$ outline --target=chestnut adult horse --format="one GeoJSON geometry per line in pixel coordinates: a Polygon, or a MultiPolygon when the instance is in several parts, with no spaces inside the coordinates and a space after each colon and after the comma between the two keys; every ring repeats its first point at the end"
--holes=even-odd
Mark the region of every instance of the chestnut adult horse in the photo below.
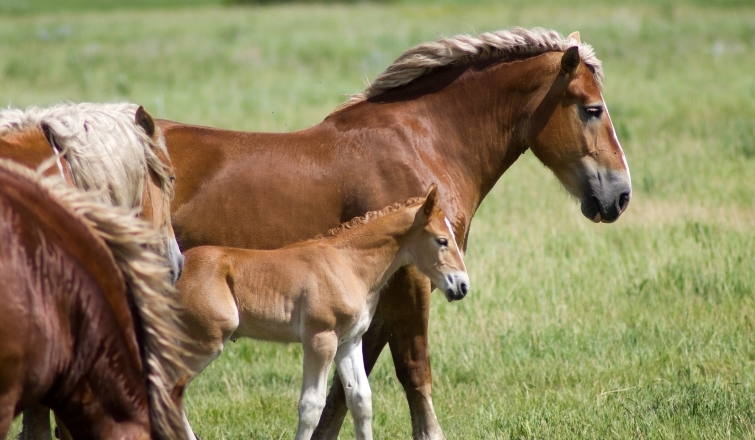
{"type": "MultiPolygon", "coordinates": [[[[459,36],[421,44],[405,52],[362,93],[353,97],[319,124],[294,133],[253,133],[222,130],[160,121],[176,174],[176,194],[172,205],[174,226],[182,249],[208,244],[269,250],[321,233],[351,218],[417,194],[436,181],[443,196],[440,205],[452,223],[460,247],[465,249],[472,215],[502,174],[528,149],[555,174],[569,192],[580,200],[582,213],[593,222],[614,222],[626,208],[632,195],[629,171],[602,95],[603,70],[590,45],[580,43],[578,33],[564,38],[554,31],[516,28],[473,36],[459,36]]],[[[412,268],[399,271],[384,292],[363,343],[364,362],[369,372],[386,343],[390,346],[397,376],[406,391],[415,438],[444,438],[432,406],[430,361],[427,340],[430,281],[412,268]]],[[[341,381],[335,379],[315,437],[335,439],[347,410],[341,381]]]]}
{"type": "Polygon", "coordinates": [[[213,360],[218,357],[229,340],[246,337],[284,343],[299,342],[303,345],[303,381],[299,404],[299,422],[295,439],[310,440],[325,406],[328,374],[334,359],[347,392],[346,403],[353,416],[356,438],[360,440],[372,440],[372,411],[371,392],[363,362],[361,337],[368,329],[383,287],[400,267],[412,264],[428,277],[450,301],[463,298],[469,290],[469,280],[463,260],[446,217],[439,208],[437,187],[432,186],[425,197],[418,197],[368,213],[330,231],[328,236],[293,244],[274,250],[256,250],[211,246],[196,247],[186,251],[186,267],[176,286],[190,343],[187,349],[187,363],[197,375],[213,360]]]}
{"type": "Polygon", "coordinates": [[[52,408],[76,439],[180,439],[186,437],[175,387],[186,371],[176,344],[184,337],[177,322],[169,274],[163,258],[148,249],[162,238],[129,211],[106,206],[55,178],[40,181],[40,176],[31,170],[8,160],[0,160],[0,336],[0,438],[5,438],[14,417],[26,408],[39,404],[52,408]]]}

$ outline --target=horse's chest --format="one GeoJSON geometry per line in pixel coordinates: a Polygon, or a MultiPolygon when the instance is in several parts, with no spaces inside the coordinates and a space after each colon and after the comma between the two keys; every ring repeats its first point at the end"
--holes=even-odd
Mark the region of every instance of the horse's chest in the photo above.
{"type": "Polygon", "coordinates": [[[339,340],[339,344],[349,341],[362,336],[366,332],[370,325],[376,309],[377,303],[377,296],[368,296],[367,301],[364,302],[361,307],[355,309],[350,321],[347,325],[342,326],[338,333],[339,340]]]}

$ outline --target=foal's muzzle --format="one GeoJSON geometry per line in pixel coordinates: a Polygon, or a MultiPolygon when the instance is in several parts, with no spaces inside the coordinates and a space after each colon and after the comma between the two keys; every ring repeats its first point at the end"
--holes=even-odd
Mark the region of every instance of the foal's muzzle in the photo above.
{"type": "Polygon", "coordinates": [[[469,291],[470,283],[468,276],[465,272],[455,272],[445,275],[442,289],[446,297],[449,302],[463,299],[469,291]]]}

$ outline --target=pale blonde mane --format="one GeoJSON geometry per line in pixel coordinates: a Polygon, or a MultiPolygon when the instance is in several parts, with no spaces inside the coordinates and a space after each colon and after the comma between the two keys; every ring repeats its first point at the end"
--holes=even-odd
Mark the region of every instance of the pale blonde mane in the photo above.
{"type": "Polygon", "coordinates": [[[11,108],[0,110],[0,136],[16,131],[39,130],[45,129],[61,149],[70,167],[72,177],[76,186],[81,189],[96,192],[96,196],[102,203],[132,208],[141,207],[144,181],[150,170],[157,179],[164,196],[171,197],[173,193],[171,178],[171,165],[160,160],[159,153],[168,161],[168,153],[161,135],[156,136],[158,141],[153,140],[135,121],[135,115],[138,105],[131,103],[65,103],[46,108],[30,107],[25,110],[11,108]]]}
{"type": "Polygon", "coordinates": [[[187,374],[188,370],[182,360],[180,348],[186,342],[179,318],[180,312],[176,307],[175,290],[170,281],[169,271],[165,259],[151,250],[159,245],[162,239],[159,233],[143,221],[133,216],[129,210],[121,207],[110,207],[94,199],[91,194],[69,187],[57,176],[44,178],[40,170],[34,171],[8,160],[0,160],[0,166],[31,182],[38,182],[43,190],[64,209],[87,225],[94,236],[98,237],[106,243],[125,279],[128,292],[133,299],[142,329],[143,359],[150,399],[150,418],[153,431],[160,433],[165,439],[182,438],[184,429],[180,410],[175,404],[171,396],[175,383],[187,374]]]}
{"type": "Polygon", "coordinates": [[[408,50],[401,55],[367,87],[363,93],[353,95],[339,109],[358,103],[379,95],[389,90],[403,86],[442,67],[451,65],[464,66],[483,60],[498,59],[506,60],[526,56],[534,56],[551,51],[563,51],[573,46],[579,46],[579,51],[582,61],[592,72],[598,84],[602,86],[603,76],[602,64],[596,57],[591,46],[570,38],[565,38],[555,31],[538,28],[528,29],[514,28],[510,30],[483,33],[478,36],[460,35],[450,38],[443,37],[436,41],[420,44],[408,50]]]}
{"type": "Polygon", "coordinates": [[[343,223],[336,227],[331,229],[325,234],[316,236],[315,240],[319,240],[324,238],[333,237],[341,234],[346,231],[352,230],[370,222],[375,219],[383,217],[404,208],[415,206],[425,201],[425,197],[414,197],[402,202],[395,203],[379,210],[371,211],[367,212],[364,216],[358,216],[349,221],[343,223]]]}

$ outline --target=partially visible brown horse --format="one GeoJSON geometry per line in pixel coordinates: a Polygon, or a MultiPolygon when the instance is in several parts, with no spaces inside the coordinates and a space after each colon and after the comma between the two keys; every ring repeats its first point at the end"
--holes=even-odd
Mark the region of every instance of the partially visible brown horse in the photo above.
{"type": "Polygon", "coordinates": [[[137,214],[149,222],[165,236],[158,251],[170,262],[174,283],[180,273],[182,259],[171,223],[169,206],[173,193],[172,183],[173,171],[162,137],[152,118],[142,107],[132,103],[67,103],[49,107],[30,107],[24,110],[12,108],[0,110],[0,158],[10,159],[34,169],[53,156],[58,160],[46,171],[47,175],[58,173],[70,184],[83,190],[96,192],[95,197],[104,204],[135,209],[137,214]]]}
{"type": "MultiPolygon", "coordinates": [[[[630,173],[601,93],[603,70],[590,45],[581,44],[577,33],[565,39],[553,31],[516,29],[482,34],[478,37],[458,36],[416,46],[399,57],[372,85],[314,127],[293,133],[245,133],[159,121],[177,176],[172,220],[183,249],[206,244],[271,249],[324,232],[341,222],[419,193],[433,181],[439,184],[442,208],[451,221],[461,248],[466,247],[469,228],[474,212],[502,174],[528,149],[555,174],[569,192],[580,200],[582,213],[593,222],[614,222],[627,207],[631,197],[630,173]]],[[[387,342],[390,346],[397,375],[407,394],[415,438],[443,438],[431,401],[431,373],[427,340],[430,282],[414,269],[399,271],[382,295],[371,327],[364,337],[365,364],[370,370],[387,342]]],[[[316,436],[335,439],[347,410],[340,380],[335,380],[316,436]]],[[[552,215],[545,207],[535,215],[552,215]]]]}
{"type": "Polygon", "coordinates": [[[177,395],[172,395],[175,383],[186,372],[176,346],[183,337],[176,321],[171,285],[164,259],[147,248],[158,243],[161,237],[126,210],[107,207],[71,187],[40,180],[38,174],[13,162],[0,159],[0,338],[0,438],[5,438],[14,417],[30,406],[40,404],[52,408],[76,439],[185,439],[177,395]]]}

